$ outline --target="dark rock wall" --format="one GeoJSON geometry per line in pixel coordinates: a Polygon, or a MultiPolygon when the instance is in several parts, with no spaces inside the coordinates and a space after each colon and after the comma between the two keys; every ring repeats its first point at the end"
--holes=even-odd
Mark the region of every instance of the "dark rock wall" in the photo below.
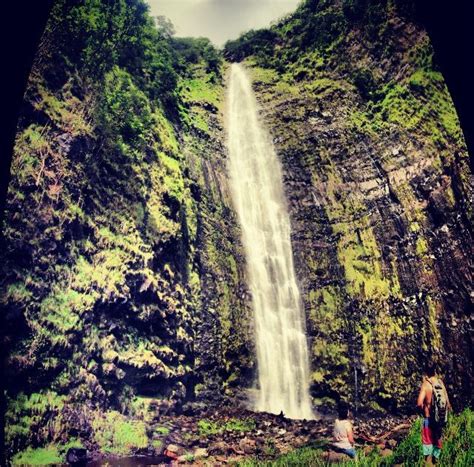
{"type": "Polygon", "coordinates": [[[195,342],[196,356],[195,373],[198,383],[196,390],[197,398],[215,399],[217,394],[240,396],[242,388],[252,384],[255,367],[253,348],[253,320],[249,303],[249,295],[245,278],[245,265],[240,238],[240,230],[232,204],[228,184],[224,123],[225,90],[223,84],[210,83],[205,75],[196,70],[197,79],[204,83],[205,91],[192,92],[192,86],[196,79],[189,85],[183,84],[185,98],[189,104],[191,118],[200,123],[188,134],[184,135],[184,152],[189,168],[189,177],[193,181],[199,208],[197,220],[197,242],[194,252],[200,273],[200,293],[201,313],[195,329],[196,335],[195,342]]]}

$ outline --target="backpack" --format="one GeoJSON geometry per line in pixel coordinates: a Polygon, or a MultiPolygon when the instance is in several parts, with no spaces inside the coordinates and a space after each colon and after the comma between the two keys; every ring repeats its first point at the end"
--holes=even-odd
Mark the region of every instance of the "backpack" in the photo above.
{"type": "Polygon", "coordinates": [[[432,408],[431,415],[434,421],[438,426],[442,427],[446,425],[448,418],[448,412],[447,408],[448,404],[446,390],[442,381],[438,377],[435,382],[428,381],[431,385],[433,390],[432,395],[432,408]]]}

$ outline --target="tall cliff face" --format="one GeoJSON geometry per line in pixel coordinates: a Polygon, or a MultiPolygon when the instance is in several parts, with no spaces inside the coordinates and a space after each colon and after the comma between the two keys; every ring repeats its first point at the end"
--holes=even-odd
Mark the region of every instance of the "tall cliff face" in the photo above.
{"type": "MultiPolygon", "coordinates": [[[[239,396],[239,390],[252,384],[255,365],[251,315],[240,234],[228,189],[223,109],[225,84],[219,57],[206,40],[171,40],[165,29],[157,33],[141,0],[106,2],[57,1],[29,82],[18,129],[6,215],[1,300],[7,323],[7,441],[10,453],[75,436],[88,440],[88,447],[123,455],[150,444],[145,430],[151,416],[187,409],[186,404],[239,396]]],[[[305,307],[312,359],[314,400],[341,396],[375,408],[402,409],[411,407],[423,363],[432,358],[440,364],[455,401],[469,400],[472,380],[470,322],[471,176],[461,130],[443,79],[433,62],[429,40],[424,31],[406,16],[411,1],[306,1],[297,12],[269,29],[250,33],[225,48],[229,61],[246,58],[265,120],[283,164],[292,225],[295,259],[305,307]]]]}
{"type": "Polygon", "coordinates": [[[306,309],[313,368],[313,395],[343,397],[374,408],[403,409],[412,407],[424,364],[431,359],[440,365],[455,402],[470,400],[473,377],[471,324],[472,288],[471,228],[472,216],[472,180],[466,147],[454,108],[441,74],[437,71],[430,42],[424,30],[407,16],[406,2],[307,1],[296,12],[267,30],[252,32],[225,47],[229,59],[244,59],[252,72],[254,84],[268,128],[272,134],[285,171],[285,183],[292,219],[294,251],[306,309]]]}
{"type": "Polygon", "coordinates": [[[163,32],[157,32],[141,0],[116,2],[56,2],[30,78],[17,133],[6,212],[1,299],[7,321],[7,445],[11,454],[27,446],[62,440],[74,430],[100,448],[126,455],[128,445],[107,444],[113,430],[129,430],[134,449],[147,444],[143,422],[129,428],[124,414],[143,418],[149,410],[157,415],[179,410],[187,401],[218,399],[231,391],[239,374],[251,371],[248,306],[236,222],[227,191],[222,113],[224,91],[219,57],[207,41],[174,42],[163,32]]]}

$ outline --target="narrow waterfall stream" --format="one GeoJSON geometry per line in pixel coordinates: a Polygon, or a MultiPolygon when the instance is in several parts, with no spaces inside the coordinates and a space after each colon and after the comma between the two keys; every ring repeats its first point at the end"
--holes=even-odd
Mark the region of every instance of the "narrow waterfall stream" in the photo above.
{"type": "Polygon", "coordinates": [[[227,110],[230,183],[235,207],[241,224],[243,245],[245,250],[248,275],[254,313],[258,372],[258,393],[255,410],[276,413],[282,411],[289,418],[314,418],[309,395],[309,358],[299,291],[295,276],[290,238],[290,222],[283,190],[282,171],[270,138],[259,121],[256,99],[245,71],[241,65],[233,64],[231,69],[227,110]]]}

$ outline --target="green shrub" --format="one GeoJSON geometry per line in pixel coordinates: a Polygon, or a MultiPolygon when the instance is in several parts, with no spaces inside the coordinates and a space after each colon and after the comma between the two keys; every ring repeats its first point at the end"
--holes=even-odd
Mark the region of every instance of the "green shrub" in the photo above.
{"type": "Polygon", "coordinates": [[[111,71],[106,74],[105,79],[104,96],[102,110],[102,115],[104,127],[111,136],[116,135],[122,137],[125,143],[132,144],[136,147],[140,147],[146,140],[151,128],[152,122],[151,112],[148,99],[144,93],[138,89],[127,72],[115,66],[111,71]]]}
{"type": "Polygon", "coordinates": [[[449,418],[448,424],[444,431],[443,440],[443,447],[440,458],[440,465],[457,467],[473,465],[474,457],[474,413],[471,409],[466,409],[460,414],[449,418]]]}
{"type": "Polygon", "coordinates": [[[421,438],[421,419],[418,419],[413,425],[405,439],[398,445],[390,459],[390,462],[399,463],[405,462],[406,465],[415,466],[421,465],[423,461],[421,438]]]}
{"type": "Polygon", "coordinates": [[[128,420],[122,415],[115,411],[110,411],[92,421],[94,432],[94,438],[99,447],[102,452],[120,455],[128,455],[139,449],[145,449],[148,445],[148,439],[145,427],[145,423],[141,421],[132,421],[128,420]]]}
{"type": "Polygon", "coordinates": [[[225,422],[218,422],[206,419],[199,420],[198,425],[199,432],[201,436],[213,435],[222,433],[226,431],[235,432],[247,432],[255,429],[256,424],[254,419],[250,418],[240,419],[232,418],[225,422]]]}
{"type": "Polygon", "coordinates": [[[199,433],[201,436],[205,436],[212,435],[220,433],[222,429],[217,423],[210,420],[203,419],[198,421],[198,425],[199,433]]]}
{"type": "Polygon", "coordinates": [[[38,465],[59,464],[64,462],[64,458],[60,455],[56,446],[46,446],[48,447],[33,449],[29,448],[26,450],[15,455],[12,460],[13,465],[38,465]]]}

